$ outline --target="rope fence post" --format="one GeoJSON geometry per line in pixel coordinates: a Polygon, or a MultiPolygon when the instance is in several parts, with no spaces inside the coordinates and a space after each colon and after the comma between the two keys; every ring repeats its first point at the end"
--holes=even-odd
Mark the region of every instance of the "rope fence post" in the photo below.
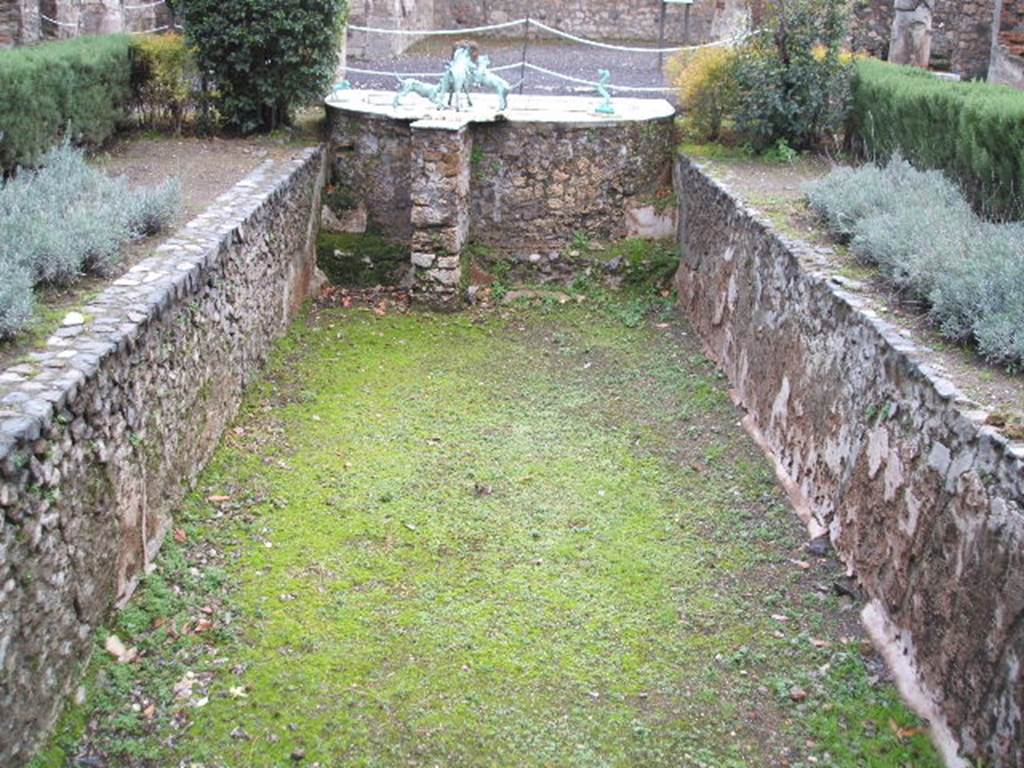
{"type": "Polygon", "coordinates": [[[664,51],[665,29],[666,19],[667,3],[661,0],[660,5],[659,38],[659,49],[658,70],[662,72],[664,61],[664,51]]]}
{"type": "Polygon", "coordinates": [[[522,96],[526,73],[526,66],[531,25],[531,17],[527,16],[525,23],[524,37],[521,52],[520,81],[518,88],[518,94],[522,96]]]}

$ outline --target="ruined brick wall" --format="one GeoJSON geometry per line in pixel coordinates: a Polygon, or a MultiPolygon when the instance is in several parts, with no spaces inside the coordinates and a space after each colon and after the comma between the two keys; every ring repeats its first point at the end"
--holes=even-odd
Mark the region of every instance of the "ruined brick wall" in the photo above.
{"type": "Polygon", "coordinates": [[[959,742],[966,754],[993,768],[1024,766],[1024,447],[984,424],[987,415],[926,366],[923,352],[832,280],[826,269],[816,272],[813,248],[785,239],[688,159],[681,158],[676,166],[681,263],[676,280],[681,307],[732,384],[737,399],[790,487],[796,505],[818,529],[827,530],[840,557],[852,568],[871,601],[864,618],[892,664],[917,683],[921,706],[944,745],[959,742]]]}
{"type": "Polygon", "coordinates": [[[1024,0],[996,0],[1000,27],[994,35],[991,62],[988,77],[989,82],[1008,85],[1024,91],[1024,0]]]}
{"type": "Polygon", "coordinates": [[[244,387],[260,369],[271,347],[312,287],[324,152],[311,148],[287,163],[263,165],[79,312],[70,314],[42,351],[0,374],[0,723],[0,766],[23,766],[35,746],[45,738],[80,665],[90,650],[93,630],[105,621],[116,601],[124,599],[156,553],[171,523],[170,515],[211,454],[238,407],[244,387]]]}

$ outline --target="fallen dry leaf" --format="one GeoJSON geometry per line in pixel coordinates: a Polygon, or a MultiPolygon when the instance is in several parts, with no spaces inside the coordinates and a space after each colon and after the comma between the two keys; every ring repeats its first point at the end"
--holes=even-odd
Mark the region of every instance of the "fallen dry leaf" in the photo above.
{"type": "Polygon", "coordinates": [[[922,727],[906,728],[900,727],[894,720],[890,719],[889,724],[890,728],[901,741],[919,735],[926,733],[927,729],[922,727]]]}
{"type": "Polygon", "coordinates": [[[177,543],[182,544],[186,542],[188,538],[187,533],[184,529],[178,528],[174,530],[174,539],[177,543]]]}
{"type": "Polygon", "coordinates": [[[207,502],[217,504],[223,503],[231,500],[231,496],[221,495],[212,495],[206,498],[207,502]]]}

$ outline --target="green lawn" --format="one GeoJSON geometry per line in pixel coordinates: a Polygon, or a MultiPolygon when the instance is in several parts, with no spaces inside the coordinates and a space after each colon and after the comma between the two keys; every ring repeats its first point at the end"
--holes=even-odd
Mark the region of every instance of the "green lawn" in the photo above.
{"type": "Polygon", "coordinates": [[[111,629],[140,659],[118,664],[100,645],[86,674],[86,701],[69,712],[37,766],[73,765],[75,756],[102,758],[106,765],[175,766],[646,766],[939,766],[936,756],[890,685],[870,679],[879,669],[857,626],[857,606],[843,604],[832,587],[842,576],[836,563],[808,555],[801,527],[778,490],[767,463],[743,432],[722,380],[680,321],[664,316],[624,324],[620,305],[590,301],[446,317],[417,314],[379,317],[365,310],[316,310],[295,325],[179,516],[156,569],[111,629]]]}

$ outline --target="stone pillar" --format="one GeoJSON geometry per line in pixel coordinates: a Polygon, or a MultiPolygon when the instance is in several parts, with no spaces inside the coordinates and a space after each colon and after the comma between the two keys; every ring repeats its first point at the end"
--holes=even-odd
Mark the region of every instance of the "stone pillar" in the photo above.
{"type": "Polygon", "coordinates": [[[411,126],[411,168],[410,181],[412,237],[411,242],[411,257],[413,273],[413,297],[416,302],[438,309],[456,309],[461,301],[462,263],[463,250],[469,235],[469,198],[471,171],[472,138],[467,121],[422,120],[411,126]]]}
{"type": "Polygon", "coordinates": [[[934,0],[895,0],[895,11],[892,29],[892,36],[889,54],[889,61],[898,64],[906,64],[924,68],[929,66],[931,54],[932,28],[932,15],[934,0]]]}

